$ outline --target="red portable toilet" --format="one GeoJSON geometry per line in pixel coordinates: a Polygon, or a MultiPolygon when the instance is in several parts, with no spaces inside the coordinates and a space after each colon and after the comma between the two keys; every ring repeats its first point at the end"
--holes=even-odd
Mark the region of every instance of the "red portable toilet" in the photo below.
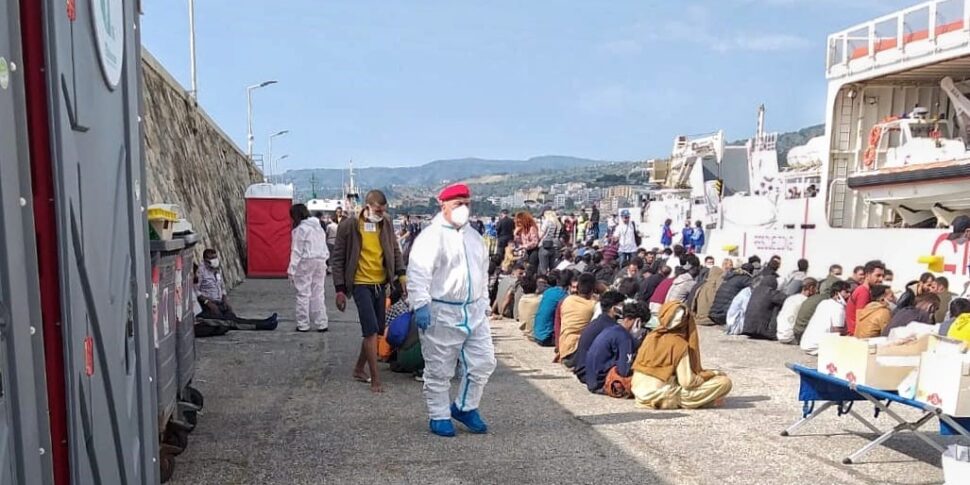
{"type": "Polygon", "coordinates": [[[291,247],[291,233],[292,225],[289,213],[293,198],[293,185],[258,183],[248,187],[245,194],[246,202],[247,276],[269,278],[286,277],[291,247]]]}

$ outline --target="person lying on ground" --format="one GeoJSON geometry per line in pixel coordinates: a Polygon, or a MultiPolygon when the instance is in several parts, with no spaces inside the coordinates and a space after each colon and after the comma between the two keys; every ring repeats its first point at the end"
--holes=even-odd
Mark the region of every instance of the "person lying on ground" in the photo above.
{"type": "Polygon", "coordinates": [[[819,303],[800,340],[800,349],[811,355],[817,355],[819,343],[828,334],[832,333],[845,335],[845,303],[850,294],[848,282],[838,281],[831,285],[830,293],[827,298],[819,303]]]}
{"type": "Polygon", "coordinates": [[[633,358],[636,354],[637,342],[632,333],[641,323],[650,320],[650,312],[643,303],[633,301],[624,304],[618,322],[610,325],[601,331],[594,339],[585,357],[585,381],[589,392],[602,393],[615,398],[632,398],[631,384],[633,358]]]}
{"type": "Polygon", "coordinates": [[[592,274],[584,273],[577,278],[577,285],[576,294],[569,296],[563,300],[561,311],[561,324],[558,347],[561,362],[568,368],[573,368],[575,364],[574,356],[582,330],[589,324],[592,319],[596,302],[593,296],[596,281],[592,274]]]}
{"type": "Polygon", "coordinates": [[[230,304],[226,294],[218,255],[215,249],[207,248],[203,253],[203,264],[197,267],[197,299],[202,308],[202,312],[198,317],[207,320],[221,320],[232,322],[229,329],[242,330],[276,330],[279,316],[275,313],[266,319],[251,319],[238,316],[234,311],[230,304]]]}
{"type": "Polygon", "coordinates": [[[856,328],[855,336],[863,339],[877,337],[881,335],[883,330],[889,323],[892,317],[892,305],[895,300],[894,294],[889,286],[883,285],[874,285],[869,288],[872,301],[858,312],[858,318],[856,328]]]}
{"type": "Polygon", "coordinates": [[[790,296],[786,299],[779,312],[777,318],[777,339],[780,343],[787,344],[796,344],[795,327],[798,313],[805,302],[817,293],[818,283],[816,279],[809,277],[805,277],[801,282],[801,291],[794,295],[790,296]]]}
{"type": "Polygon", "coordinates": [[[638,407],[654,409],[693,409],[714,405],[731,391],[732,381],[720,371],[703,369],[698,334],[692,315],[682,303],[671,302],[664,305],[660,311],[658,328],[649,334],[639,348],[633,366],[632,390],[638,407]]]}
{"type": "Polygon", "coordinates": [[[934,293],[925,293],[915,298],[915,306],[904,308],[897,308],[889,323],[882,331],[881,336],[888,337],[892,329],[906,326],[911,323],[915,322],[934,325],[935,321],[935,314],[940,304],[940,299],[938,295],[934,293]]]}

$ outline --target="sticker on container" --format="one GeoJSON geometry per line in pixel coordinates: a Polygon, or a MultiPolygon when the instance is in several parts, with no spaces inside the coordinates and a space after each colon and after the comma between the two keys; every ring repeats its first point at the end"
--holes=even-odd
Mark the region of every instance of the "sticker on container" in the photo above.
{"type": "Polygon", "coordinates": [[[113,89],[120,83],[124,58],[124,48],[125,38],[123,0],[90,0],[90,7],[93,26],[102,72],[109,87],[113,89]]]}
{"type": "Polygon", "coordinates": [[[0,57],[0,89],[6,90],[9,87],[10,71],[7,60],[3,57],[0,57]]]}

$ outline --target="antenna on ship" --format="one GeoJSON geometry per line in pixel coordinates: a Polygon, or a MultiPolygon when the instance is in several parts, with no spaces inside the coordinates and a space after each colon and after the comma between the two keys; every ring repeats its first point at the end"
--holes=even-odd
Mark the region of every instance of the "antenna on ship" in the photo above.
{"type": "Polygon", "coordinates": [[[312,199],[317,199],[316,184],[316,182],[315,173],[311,175],[310,181],[311,185],[311,193],[312,199]]]}
{"type": "Polygon", "coordinates": [[[345,186],[346,200],[350,208],[355,208],[359,199],[359,193],[356,185],[353,167],[353,161],[350,159],[348,172],[349,176],[349,183],[345,186]]]}
{"type": "Polygon", "coordinates": [[[756,136],[756,140],[761,140],[764,134],[765,120],[765,113],[766,111],[765,106],[762,102],[758,109],[758,114],[756,136]]]}

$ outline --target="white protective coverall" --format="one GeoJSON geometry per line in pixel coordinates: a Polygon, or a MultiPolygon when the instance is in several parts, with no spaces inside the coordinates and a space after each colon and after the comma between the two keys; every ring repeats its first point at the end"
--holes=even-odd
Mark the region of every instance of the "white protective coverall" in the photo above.
{"type": "Polygon", "coordinates": [[[489,306],[488,277],[488,255],[482,236],[468,224],[457,230],[439,213],[414,241],[407,270],[407,283],[408,297],[413,310],[430,304],[431,325],[419,334],[425,363],[423,389],[431,420],[450,419],[450,384],[456,368],[456,362],[460,364],[461,382],[454,402],[460,411],[470,411],[478,408],[485,384],[496,367],[496,363],[487,312],[489,306]]]}
{"type": "Polygon", "coordinates": [[[292,232],[291,253],[288,274],[296,290],[296,311],[297,329],[308,330],[312,321],[318,330],[328,329],[328,317],[325,304],[325,284],[327,272],[327,262],[329,255],[326,232],[322,227],[318,219],[313,217],[303,220],[292,232]]]}

